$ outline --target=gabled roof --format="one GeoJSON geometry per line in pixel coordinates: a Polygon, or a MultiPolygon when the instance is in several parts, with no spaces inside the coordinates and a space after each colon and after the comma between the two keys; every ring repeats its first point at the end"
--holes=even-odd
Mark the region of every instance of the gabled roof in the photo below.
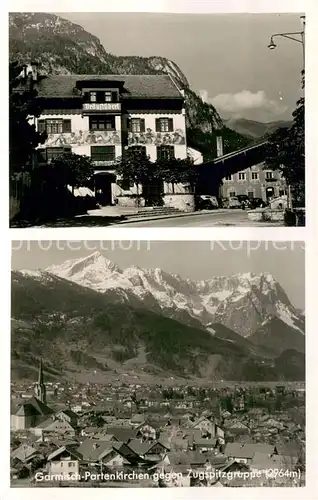
{"type": "Polygon", "coordinates": [[[123,82],[123,92],[125,97],[130,98],[173,98],[175,99],[182,98],[182,95],[172,80],[168,75],[50,75],[39,80],[37,87],[38,97],[57,98],[64,98],[77,97],[73,90],[76,86],[77,82],[90,81],[96,81],[123,82]]]}
{"type": "Polygon", "coordinates": [[[128,428],[114,427],[107,427],[107,434],[111,434],[112,435],[120,441],[125,442],[136,437],[137,430],[135,429],[128,428]]]}
{"type": "Polygon", "coordinates": [[[14,410],[13,414],[19,416],[29,416],[40,415],[42,416],[51,414],[55,412],[45,404],[35,397],[32,397],[26,401],[19,404],[17,406],[14,410]]]}
{"type": "Polygon", "coordinates": [[[267,470],[272,469],[277,469],[287,471],[291,471],[296,465],[298,461],[297,457],[288,456],[280,455],[274,455],[270,456],[264,453],[256,452],[253,457],[250,466],[252,468],[267,470]]]}
{"type": "Polygon", "coordinates": [[[33,397],[26,401],[27,404],[29,404],[33,405],[40,415],[48,415],[54,413],[54,410],[53,410],[48,406],[42,402],[37,398],[35,397],[33,397]]]}
{"type": "Polygon", "coordinates": [[[61,410],[58,412],[56,413],[58,414],[62,413],[71,418],[77,418],[78,420],[78,415],[70,409],[68,407],[67,409],[61,410]]]}
{"type": "Polygon", "coordinates": [[[74,458],[78,460],[82,460],[82,455],[76,450],[74,445],[64,445],[59,448],[51,453],[46,460],[50,461],[55,459],[65,452],[68,452],[72,458],[74,458]]]}
{"type": "Polygon", "coordinates": [[[269,455],[268,456],[273,454],[275,450],[275,446],[261,443],[250,443],[244,444],[233,442],[235,443],[228,443],[225,447],[224,454],[229,457],[238,458],[242,458],[251,459],[257,451],[261,453],[269,455]]]}
{"type": "Polygon", "coordinates": [[[17,448],[11,452],[11,458],[15,458],[21,460],[19,461],[24,462],[26,461],[32,456],[35,454],[38,454],[38,451],[33,447],[27,444],[22,444],[17,448]]]}
{"type": "Polygon", "coordinates": [[[89,438],[84,441],[76,450],[80,454],[81,454],[84,460],[98,461],[100,459],[99,457],[104,455],[106,451],[111,452],[113,448],[113,443],[109,441],[98,440],[89,438]]]}

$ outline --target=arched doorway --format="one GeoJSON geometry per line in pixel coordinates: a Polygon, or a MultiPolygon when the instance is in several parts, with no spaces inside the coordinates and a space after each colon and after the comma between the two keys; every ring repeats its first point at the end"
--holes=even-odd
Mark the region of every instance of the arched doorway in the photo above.
{"type": "Polygon", "coordinates": [[[96,202],[103,206],[112,205],[113,200],[112,199],[112,183],[116,183],[116,175],[108,172],[100,172],[95,174],[94,179],[94,183],[96,202]]]}

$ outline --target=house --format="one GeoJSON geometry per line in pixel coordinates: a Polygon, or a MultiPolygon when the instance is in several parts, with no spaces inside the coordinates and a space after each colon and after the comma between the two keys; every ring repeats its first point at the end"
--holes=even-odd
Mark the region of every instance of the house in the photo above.
{"type": "Polygon", "coordinates": [[[80,466],[81,454],[72,446],[66,446],[61,447],[54,451],[48,456],[47,461],[47,466],[49,475],[54,479],[54,475],[60,482],[61,478],[64,480],[79,480],[80,475],[80,466]]]}
{"type": "MultiPolygon", "coordinates": [[[[184,93],[170,75],[50,75],[45,77],[39,73],[37,64],[33,64],[31,73],[27,68],[21,76],[23,83],[27,81],[36,88],[42,112],[34,121],[37,130],[41,132],[46,131],[48,136],[46,142],[38,148],[38,162],[47,163],[61,154],[70,152],[89,156],[94,162],[94,174],[93,185],[98,201],[102,205],[110,205],[116,202],[120,205],[134,205],[139,192],[136,185],[124,184],[115,174],[116,164],[126,148],[137,150],[148,155],[153,162],[159,159],[166,160],[173,157],[181,159],[187,158],[186,130],[184,99],[184,93]]],[[[157,189],[164,192],[163,200],[165,205],[191,210],[191,197],[187,186],[179,185],[174,186],[165,183],[157,189]]],[[[142,205],[145,200],[141,197],[139,200],[142,205]]]]}
{"type": "Polygon", "coordinates": [[[30,430],[36,435],[40,437],[43,440],[47,439],[53,436],[61,436],[70,438],[75,437],[76,433],[72,425],[65,420],[58,419],[54,416],[45,420],[30,430]]]}
{"type": "Polygon", "coordinates": [[[213,438],[209,439],[201,438],[203,439],[196,440],[194,444],[194,448],[196,451],[200,451],[202,453],[209,451],[217,450],[218,442],[217,438],[213,438]]]}
{"type": "Polygon", "coordinates": [[[192,426],[194,429],[198,429],[201,430],[202,436],[203,437],[210,437],[212,438],[217,437],[221,443],[224,443],[224,431],[216,422],[213,418],[211,419],[205,416],[201,416],[201,417],[194,421],[192,426]]]}
{"type": "Polygon", "coordinates": [[[267,471],[271,470],[288,471],[294,471],[298,461],[298,457],[274,454],[272,455],[265,454],[267,453],[256,452],[253,457],[251,461],[250,466],[251,470],[260,471],[264,471],[265,476],[267,471]]]}
{"type": "Polygon", "coordinates": [[[143,414],[134,414],[131,419],[130,422],[132,426],[137,427],[144,423],[146,419],[146,416],[143,414]]]}
{"type": "Polygon", "coordinates": [[[262,163],[255,164],[256,165],[223,178],[223,184],[221,187],[221,196],[226,198],[241,195],[245,195],[251,198],[260,198],[266,202],[273,198],[283,197],[287,195],[287,187],[286,182],[279,172],[264,168],[266,164],[262,163]]]}
{"type": "Polygon", "coordinates": [[[62,410],[56,413],[56,418],[61,419],[59,420],[64,420],[70,424],[74,428],[78,426],[78,416],[75,412],[70,409],[64,409],[66,410],[62,410]]]}
{"type": "Polygon", "coordinates": [[[254,455],[258,452],[270,456],[276,453],[275,446],[261,443],[248,443],[244,444],[236,442],[231,443],[227,443],[224,450],[224,455],[228,457],[229,460],[234,460],[241,463],[250,464],[254,455]]]}
{"type": "Polygon", "coordinates": [[[107,427],[107,434],[109,434],[115,437],[118,441],[126,443],[128,440],[133,439],[135,438],[137,433],[136,429],[120,427],[107,427]]]}
{"type": "Polygon", "coordinates": [[[10,455],[11,459],[18,459],[19,461],[23,463],[27,463],[35,457],[40,456],[41,456],[41,453],[34,447],[24,443],[19,446],[19,447],[12,451],[10,455]]]}

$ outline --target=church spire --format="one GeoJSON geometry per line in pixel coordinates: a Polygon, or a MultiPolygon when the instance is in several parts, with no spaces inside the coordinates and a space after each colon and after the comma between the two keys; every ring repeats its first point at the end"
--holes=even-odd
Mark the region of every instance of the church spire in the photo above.
{"type": "Polygon", "coordinates": [[[44,383],[43,370],[42,363],[42,359],[40,359],[39,371],[38,376],[38,381],[35,388],[35,394],[38,399],[43,403],[46,404],[46,388],[44,383]]]}

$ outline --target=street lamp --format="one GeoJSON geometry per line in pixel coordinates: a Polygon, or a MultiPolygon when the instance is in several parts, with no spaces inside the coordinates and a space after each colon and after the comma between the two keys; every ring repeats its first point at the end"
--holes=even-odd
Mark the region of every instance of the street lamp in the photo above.
{"type": "Polygon", "coordinates": [[[276,33],[271,36],[270,41],[268,48],[271,50],[275,49],[278,46],[275,42],[275,38],[280,37],[284,38],[301,43],[302,44],[303,60],[303,70],[305,66],[305,16],[301,16],[300,19],[301,19],[302,27],[302,31],[296,32],[276,33]]]}
{"type": "MultiPolygon", "coordinates": [[[[298,32],[277,33],[272,35],[268,47],[271,50],[276,49],[277,45],[274,40],[275,38],[280,37],[284,38],[301,43],[302,45],[303,67],[303,71],[305,68],[305,15],[300,16],[302,26],[302,30],[298,32]]],[[[292,208],[291,188],[289,184],[287,187],[287,204],[290,209],[292,208]]]]}

